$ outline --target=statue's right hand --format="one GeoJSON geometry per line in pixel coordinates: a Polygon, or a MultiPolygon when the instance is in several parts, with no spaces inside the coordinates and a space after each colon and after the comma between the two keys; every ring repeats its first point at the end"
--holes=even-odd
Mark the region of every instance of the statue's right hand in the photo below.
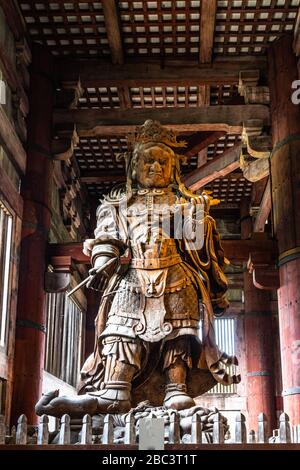
{"type": "Polygon", "coordinates": [[[113,258],[102,256],[96,259],[95,266],[89,270],[89,274],[91,277],[90,281],[86,284],[88,288],[94,289],[95,290],[102,291],[106,289],[109,280],[115,270],[118,262],[118,258],[113,258]]]}

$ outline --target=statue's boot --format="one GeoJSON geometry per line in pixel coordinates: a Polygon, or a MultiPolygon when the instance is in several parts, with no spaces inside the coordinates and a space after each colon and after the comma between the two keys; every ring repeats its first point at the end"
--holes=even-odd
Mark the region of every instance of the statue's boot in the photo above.
{"type": "Polygon", "coordinates": [[[105,380],[103,384],[103,388],[97,392],[90,393],[90,395],[97,397],[98,402],[97,413],[127,413],[131,408],[131,383],[133,376],[136,371],[136,368],[130,365],[117,360],[113,358],[109,358],[112,359],[107,361],[105,369],[105,380]]]}
{"type": "Polygon", "coordinates": [[[128,412],[131,408],[131,384],[127,382],[123,381],[109,381],[111,382],[106,382],[104,388],[98,392],[90,393],[90,395],[96,396],[98,401],[97,412],[100,413],[110,413],[114,414],[119,413],[124,413],[128,412]]]}
{"type": "Polygon", "coordinates": [[[166,380],[167,384],[165,390],[166,392],[163,404],[167,408],[171,408],[177,410],[181,410],[189,408],[195,406],[194,400],[187,394],[186,379],[186,366],[184,362],[179,358],[175,363],[170,366],[166,371],[166,380]]]}

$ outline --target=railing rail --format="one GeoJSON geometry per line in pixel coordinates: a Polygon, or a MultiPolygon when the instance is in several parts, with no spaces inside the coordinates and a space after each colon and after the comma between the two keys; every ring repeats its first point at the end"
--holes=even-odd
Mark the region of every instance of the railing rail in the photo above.
{"type": "MultiPolygon", "coordinates": [[[[81,421],[72,422],[68,415],[64,415],[60,420],[59,430],[50,433],[49,426],[49,418],[45,415],[41,416],[37,426],[28,425],[26,415],[21,415],[18,420],[17,429],[13,426],[10,430],[5,426],[4,417],[0,414],[0,448],[13,448],[25,446],[33,447],[38,446],[48,446],[52,448],[58,446],[70,447],[75,444],[85,446],[99,445],[104,447],[113,446],[138,446],[139,429],[132,413],[128,413],[125,420],[125,425],[122,439],[116,439],[114,424],[114,419],[112,415],[106,415],[102,421],[102,427],[98,425],[95,430],[92,417],[86,414],[81,421]]],[[[269,437],[267,431],[268,427],[266,416],[262,413],[258,416],[257,433],[253,430],[247,431],[245,415],[237,412],[234,429],[230,429],[230,437],[224,435],[223,417],[220,413],[216,413],[213,418],[212,433],[202,431],[201,413],[195,413],[191,418],[189,438],[183,431],[180,425],[179,413],[174,410],[170,415],[169,423],[165,423],[165,443],[167,447],[178,446],[209,446],[217,444],[222,447],[242,445],[248,448],[257,448],[261,444],[272,446],[300,444],[300,425],[290,426],[288,414],[284,413],[280,415],[278,429],[273,431],[273,435],[269,437]]],[[[146,418],[155,420],[156,418],[146,418]]]]}

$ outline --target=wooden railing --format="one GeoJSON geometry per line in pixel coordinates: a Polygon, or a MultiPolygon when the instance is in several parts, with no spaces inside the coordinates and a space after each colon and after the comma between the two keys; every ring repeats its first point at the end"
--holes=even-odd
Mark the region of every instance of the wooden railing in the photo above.
{"type": "MultiPolygon", "coordinates": [[[[167,425],[168,429],[166,444],[183,445],[186,449],[187,445],[204,445],[225,444],[225,447],[238,444],[252,444],[256,448],[256,444],[269,444],[270,448],[277,444],[300,444],[300,425],[290,427],[288,414],[282,413],[279,419],[279,429],[273,431],[273,436],[269,437],[267,431],[267,418],[262,412],[258,417],[257,432],[250,430],[247,435],[245,416],[241,413],[237,413],[234,428],[230,430],[231,436],[224,436],[224,427],[223,418],[218,412],[213,418],[211,433],[202,431],[201,414],[195,413],[192,418],[190,434],[183,437],[180,426],[179,414],[175,411],[170,414],[170,420],[167,425]]],[[[112,445],[116,448],[116,443],[114,435],[114,417],[106,414],[101,432],[94,430],[91,416],[85,415],[81,423],[77,421],[75,426],[68,415],[62,416],[57,431],[49,432],[49,418],[45,414],[41,417],[38,426],[28,425],[26,415],[20,415],[16,428],[14,425],[9,431],[4,422],[4,417],[0,415],[0,449],[18,446],[46,446],[53,444],[60,446],[70,446],[74,444],[89,445],[98,444],[106,447],[112,445]],[[74,432],[77,437],[74,443],[74,432]]],[[[125,420],[125,425],[121,447],[125,445],[138,446],[138,437],[136,423],[133,414],[128,413],[125,420]]]]}

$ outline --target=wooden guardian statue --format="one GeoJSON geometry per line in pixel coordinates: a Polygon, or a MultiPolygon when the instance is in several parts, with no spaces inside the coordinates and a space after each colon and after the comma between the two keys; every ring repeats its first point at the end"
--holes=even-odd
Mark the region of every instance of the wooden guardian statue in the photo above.
{"type": "Polygon", "coordinates": [[[175,133],[148,119],[129,140],[128,151],[125,155],[127,176],[127,185],[115,187],[98,208],[95,238],[84,243],[84,250],[91,258],[92,267],[87,286],[99,291],[100,307],[95,323],[95,349],[82,368],[77,398],[55,397],[50,401],[43,397],[37,406],[37,412],[59,416],[65,412],[73,416],[81,416],[86,413],[125,413],[140,402],[148,399],[152,405],[181,410],[195,406],[194,397],[203,394],[218,382],[227,385],[239,382],[240,376],[230,376],[225,370],[226,365],[237,364],[237,360],[220,351],[216,344],[213,326],[214,314],[220,315],[229,306],[226,298],[227,282],[223,269],[226,262],[214,219],[209,215],[211,199],[206,193],[196,195],[187,190],[180,179],[180,156],[176,154],[176,148],[185,146],[185,142],[178,141],[175,133]]]}

